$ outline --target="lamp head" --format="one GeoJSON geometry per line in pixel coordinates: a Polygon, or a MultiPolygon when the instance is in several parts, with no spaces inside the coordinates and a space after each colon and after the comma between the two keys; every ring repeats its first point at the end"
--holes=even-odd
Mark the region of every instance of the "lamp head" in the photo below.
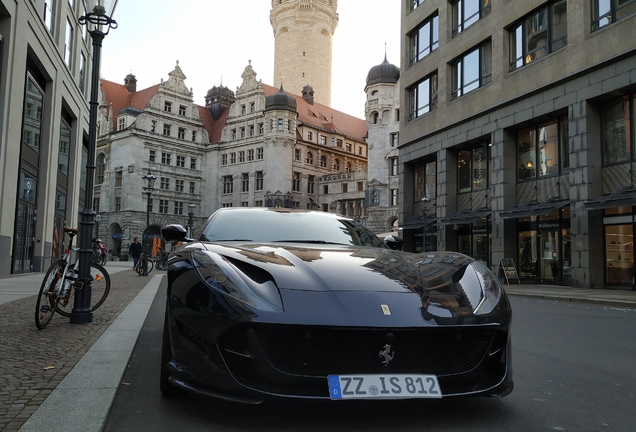
{"type": "Polygon", "coordinates": [[[429,197],[425,196],[421,198],[420,201],[421,202],[429,202],[432,200],[429,197]]]}
{"type": "Polygon", "coordinates": [[[150,191],[154,189],[154,184],[157,178],[155,175],[151,174],[150,170],[146,175],[142,177],[144,184],[144,189],[150,191]]]}

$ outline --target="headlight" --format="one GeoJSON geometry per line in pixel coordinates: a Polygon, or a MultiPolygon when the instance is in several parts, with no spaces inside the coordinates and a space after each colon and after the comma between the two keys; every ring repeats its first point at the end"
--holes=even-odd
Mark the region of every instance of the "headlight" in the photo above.
{"type": "Polygon", "coordinates": [[[482,296],[480,301],[473,311],[476,315],[485,315],[491,313],[498,304],[502,297],[503,291],[499,281],[494,276],[490,270],[480,262],[476,261],[470,264],[470,265],[474,270],[481,285],[482,296]]]}
{"type": "Polygon", "coordinates": [[[283,311],[282,301],[277,287],[271,280],[260,283],[251,280],[247,277],[243,278],[239,270],[221,256],[217,254],[204,251],[193,251],[191,254],[193,264],[199,276],[209,287],[228,295],[242,302],[259,309],[279,311],[283,311]]]}

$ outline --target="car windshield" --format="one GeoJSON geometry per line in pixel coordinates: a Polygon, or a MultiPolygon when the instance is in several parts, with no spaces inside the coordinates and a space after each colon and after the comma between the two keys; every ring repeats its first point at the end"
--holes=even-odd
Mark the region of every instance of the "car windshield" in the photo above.
{"type": "Polygon", "coordinates": [[[356,221],[318,212],[288,212],[277,210],[252,210],[220,210],[211,217],[201,234],[200,240],[216,242],[223,241],[280,242],[369,246],[379,247],[382,242],[377,236],[356,221]]]}

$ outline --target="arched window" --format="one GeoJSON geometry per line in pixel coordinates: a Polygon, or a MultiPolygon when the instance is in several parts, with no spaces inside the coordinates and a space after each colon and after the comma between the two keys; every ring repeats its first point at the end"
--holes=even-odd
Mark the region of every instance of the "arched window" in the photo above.
{"type": "Polygon", "coordinates": [[[340,167],[341,167],[340,161],[339,159],[335,159],[334,164],[334,170],[336,171],[340,171],[340,167]]]}
{"type": "Polygon", "coordinates": [[[97,167],[96,184],[102,184],[104,180],[105,169],[106,167],[106,159],[104,154],[100,153],[97,158],[97,167]]]}
{"type": "Polygon", "coordinates": [[[324,155],[320,157],[320,165],[322,168],[326,168],[327,166],[327,159],[324,155]]]}
{"type": "Polygon", "coordinates": [[[313,154],[312,152],[307,152],[306,159],[306,163],[309,165],[313,165],[314,161],[313,154]]]}
{"type": "Polygon", "coordinates": [[[345,172],[348,172],[346,173],[352,172],[352,166],[351,162],[346,162],[345,167],[345,172]]]}
{"type": "Polygon", "coordinates": [[[372,120],[373,124],[378,124],[379,122],[379,113],[377,112],[373,112],[371,116],[372,116],[372,120]]]}

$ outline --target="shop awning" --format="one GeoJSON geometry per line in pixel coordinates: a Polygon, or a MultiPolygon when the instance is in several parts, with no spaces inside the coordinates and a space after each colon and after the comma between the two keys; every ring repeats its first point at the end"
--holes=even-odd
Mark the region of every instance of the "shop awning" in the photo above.
{"type": "Polygon", "coordinates": [[[623,188],[615,191],[613,193],[598,200],[590,201],[584,203],[584,207],[588,210],[595,210],[626,206],[636,206],[636,191],[627,188],[623,188]]]}
{"type": "Polygon", "coordinates": [[[446,219],[443,219],[439,222],[443,225],[457,225],[472,224],[480,219],[485,218],[491,215],[492,211],[484,207],[474,210],[465,210],[458,212],[451,217],[446,219]]]}
{"type": "Polygon", "coordinates": [[[407,230],[424,229],[425,218],[426,220],[426,224],[429,228],[437,225],[437,219],[435,214],[430,214],[426,216],[423,215],[415,217],[411,219],[401,227],[403,230],[407,230]]]}
{"type": "Polygon", "coordinates": [[[499,216],[503,219],[508,219],[526,217],[544,215],[570,204],[570,200],[559,200],[554,197],[539,203],[536,201],[527,201],[510,210],[500,211],[499,216]]]}

